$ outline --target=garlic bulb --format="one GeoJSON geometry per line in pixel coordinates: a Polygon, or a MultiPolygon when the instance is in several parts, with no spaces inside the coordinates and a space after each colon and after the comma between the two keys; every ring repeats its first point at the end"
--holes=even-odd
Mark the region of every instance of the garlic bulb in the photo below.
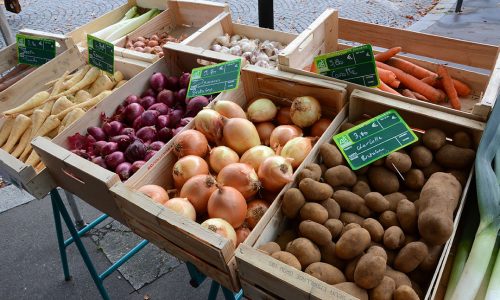
{"type": "Polygon", "coordinates": [[[270,64],[266,61],[262,60],[258,61],[255,63],[255,67],[256,66],[267,68],[270,68],[270,64]]]}
{"type": "Polygon", "coordinates": [[[222,48],[222,46],[218,44],[213,44],[210,49],[210,50],[218,52],[221,52],[222,48]]]}
{"type": "Polygon", "coordinates": [[[242,51],[240,47],[240,46],[237,45],[230,48],[230,54],[237,56],[241,56],[243,52],[242,51]]]}
{"type": "Polygon", "coordinates": [[[241,40],[241,36],[239,35],[234,35],[230,38],[230,42],[239,42],[237,41],[241,40]]]}
{"type": "Polygon", "coordinates": [[[256,58],[257,63],[259,61],[264,61],[269,62],[269,58],[265,53],[261,52],[260,51],[256,58]]]}
{"type": "Polygon", "coordinates": [[[226,47],[230,46],[230,38],[228,34],[225,34],[225,35],[217,37],[215,41],[217,43],[221,45],[226,47]]]}
{"type": "Polygon", "coordinates": [[[249,62],[251,62],[251,59],[253,55],[252,52],[245,52],[240,56],[249,62]]]}
{"type": "Polygon", "coordinates": [[[224,46],[222,47],[220,52],[223,53],[229,54],[230,53],[230,49],[227,47],[224,46]]]}

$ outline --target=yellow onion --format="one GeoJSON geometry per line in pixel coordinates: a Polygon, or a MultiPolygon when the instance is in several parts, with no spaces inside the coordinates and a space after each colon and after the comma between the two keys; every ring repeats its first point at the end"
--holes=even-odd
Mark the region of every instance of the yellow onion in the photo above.
{"type": "Polygon", "coordinates": [[[281,190],[285,185],[293,180],[293,168],[290,162],[292,159],[279,156],[272,156],[265,159],[261,164],[258,171],[258,176],[264,189],[268,190],[272,192],[277,192],[281,190]]]}
{"type": "Polygon", "coordinates": [[[323,118],[321,118],[321,119],[314,123],[311,128],[310,135],[311,136],[316,137],[320,137],[326,130],[331,123],[332,121],[331,119],[323,118]]]}
{"type": "Polygon", "coordinates": [[[205,220],[202,224],[201,222],[201,226],[218,234],[232,241],[233,244],[236,248],[237,244],[237,240],[236,233],[233,227],[226,220],[219,218],[213,218],[205,220]]]}
{"type": "Polygon", "coordinates": [[[274,124],[271,122],[262,122],[255,125],[258,132],[260,138],[261,144],[268,146],[269,146],[270,142],[270,137],[272,132],[275,128],[274,124]]]}
{"type": "Polygon", "coordinates": [[[246,114],[242,108],[237,104],[235,102],[224,100],[219,100],[218,102],[217,100],[213,106],[213,109],[223,116],[227,118],[242,118],[247,119],[246,114]]]}
{"type": "Polygon", "coordinates": [[[278,110],[274,103],[270,100],[266,98],[261,98],[254,101],[248,106],[247,111],[247,115],[249,120],[255,122],[264,122],[273,120],[276,115],[278,110]]]}
{"type": "Polygon", "coordinates": [[[279,154],[284,157],[293,159],[291,163],[293,168],[297,168],[302,162],[306,157],[311,150],[313,145],[312,138],[308,137],[296,137],[287,142],[279,154]]]}
{"type": "Polygon", "coordinates": [[[229,147],[235,151],[240,155],[249,149],[255,146],[260,145],[260,139],[256,128],[254,124],[246,119],[238,118],[232,118],[230,119],[225,119],[225,124],[223,130],[223,140],[225,145],[229,147]]]}
{"type": "Polygon", "coordinates": [[[216,180],[213,176],[209,175],[196,175],[185,182],[180,192],[180,197],[188,199],[195,209],[197,214],[202,215],[207,212],[207,206],[208,200],[211,195],[216,188],[216,180]]]}
{"type": "Polygon", "coordinates": [[[303,135],[302,130],[298,127],[294,125],[281,125],[276,127],[271,134],[270,139],[270,147],[275,151],[282,147],[290,140],[296,137],[299,137],[303,135]]]}
{"type": "Polygon", "coordinates": [[[223,168],[219,173],[217,177],[217,182],[224,186],[230,186],[234,188],[240,192],[246,200],[248,199],[256,194],[260,188],[260,182],[255,170],[250,165],[243,163],[233,163],[223,168]]]}
{"type": "Polygon", "coordinates": [[[258,169],[261,163],[268,157],[276,155],[275,151],[273,150],[269,147],[261,145],[253,147],[245,152],[242,156],[240,160],[241,163],[244,163],[249,165],[253,167],[255,171],[258,171],[258,169]]]}
{"type": "Polygon", "coordinates": [[[250,234],[251,230],[243,224],[243,225],[236,229],[237,245],[244,242],[248,236],[250,234]]]}
{"type": "Polygon", "coordinates": [[[276,119],[279,125],[292,125],[293,123],[290,116],[290,107],[281,107],[278,111],[276,117],[276,119]]]}
{"type": "Polygon", "coordinates": [[[209,218],[221,218],[227,221],[233,228],[237,228],[242,225],[245,219],[247,211],[247,204],[245,199],[237,189],[227,186],[218,186],[216,190],[212,194],[209,199],[207,207],[209,218]]]}
{"type": "Polygon", "coordinates": [[[195,209],[191,203],[189,202],[187,198],[172,198],[164,203],[163,206],[173,210],[175,212],[193,221],[197,220],[196,219],[196,213],[195,209]]]}
{"type": "Polygon", "coordinates": [[[224,146],[219,146],[211,149],[209,156],[209,164],[212,169],[215,173],[219,173],[224,167],[230,164],[239,162],[239,157],[237,153],[233,150],[228,147],[224,146]]]}
{"type": "Polygon", "coordinates": [[[179,159],[173,166],[173,177],[176,188],[180,190],[186,181],[191,178],[197,175],[204,175],[209,174],[209,170],[208,165],[205,160],[197,156],[193,155],[189,155],[179,159]]]}
{"type": "Polygon", "coordinates": [[[311,96],[304,96],[302,97],[298,97],[293,100],[290,111],[290,115],[293,123],[298,126],[302,128],[308,127],[314,124],[321,116],[321,108],[320,104],[317,99],[311,96]]]}
{"type": "Polygon", "coordinates": [[[222,136],[222,129],[224,125],[223,118],[219,113],[214,110],[210,109],[202,109],[194,118],[194,123],[195,129],[199,131],[204,134],[208,141],[213,143],[217,143],[221,140],[222,136]]]}

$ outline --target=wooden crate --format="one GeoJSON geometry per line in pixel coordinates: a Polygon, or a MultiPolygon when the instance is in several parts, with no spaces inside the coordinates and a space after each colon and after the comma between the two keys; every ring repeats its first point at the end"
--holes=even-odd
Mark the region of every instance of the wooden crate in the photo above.
{"type": "MultiPolygon", "coordinates": [[[[19,105],[38,92],[46,90],[45,84],[50,81],[59,78],[66,71],[72,72],[86,63],[84,56],[79,52],[78,47],[74,46],[52,60],[37,69],[11,87],[0,94],[0,112],[10,109],[19,105]]],[[[4,151],[0,149],[0,171],[4,175],[6,180],[15,184],[23,188],[35,197],[40,199],[46,196],[49,191],[57,186],[46,169],[38,171],[22,162],[4,151]]],[[[122,72],[125,78],[131,78],[142,70],[144,66],[130,61],[122,60],[116,60],[115,65],[116,69],[122,72]]],[[[5,119],[0,119],[0,127],[5,121],[5,119]]]]}
{"type": "Polygon", "coordinates": [[[448,69],[451,76],[468,84],[472,90],[472,95],[462,99],[462,112],[440,105],[391,94],[356,84],[348,83],[348,91],[359,89],[393,98],[410,103],[478,120],[486,120],[499,92],[500,84],[500,59],[498,46],[482,44],[450,38],[415,32],[341,18],[335,20],[326,11],[291,44],[279,55],[279,69],[326,80],[339,81],[332,78],[307,71],[313,60],[318,55],[336,51],[351,47],[353,43],[371,44],[374,48],[382,51],[395,46],[401,46],[405,52],[397,56],[436,72],[438,62],[449,64],[448,69]],[[338,42],[337,39],[350,43],[349,45],[338,42]],[[470,67],[477,68],[472,71],[470,67]]]}
{"type": "MultiPolygon", "coordinates": [[[[295,269],[255,249],[265,243],[276,239],[277,235],[286,229],[288,220],[283,216],[280,206],[253,246],[249,245],[241,245],[236,252],[236,257],[240,279],[255,289],[248,291],[260,299],[265,299],[265,297],[289,299],[344,299],[346,295],[340,294],[338,290],[323,282],[301,271],[295,269]]],[[[479,137],[485,127],[484,123],[463,117],[451,115],[443,112],[437,112],[431,109],[385,97],[360,90],[354,90],[351,94],[350,99],[348,120],[354,121],[366,114],[375,116],[393,108],[397,110],[409,126],[424,129],[435,127],[442,129],[449,136],[457,130],[465,130],[479,137]]],[[[441,271],[442,266],[448,255],[450,246],[460,218],[472,176],[471,170],[457,209],[455,215],[454,231],[453,235],[445,245],[437,267],[431,279],[430,287],[426,293],[425,299],[432,299],[433,288],[441,271]]],[[[317,161],[316,155],[308,157],[309,161],[317,161]]],[[[296,182],[291,186],[297,186],[296,182]]],[[[275,201],[281,203],[281,199],[275,201]]]]}
{"type": "MultiPolygon", "coordinates": [[[[193,263],[198,269],[224,286],[235,291],[241,288],[235,273],[234,247],[232,242],[202,227],[197,223],[183,217],[160,205],[154,203],[146,196],[134,190],[145,184],[156,184],[170,189],[174,188],[172,176],[172,170],[177,158],[171,150],[172,143],[161,149],[159,155],[145,166],[143,174],[130,179],[126,183],[113,186],[111,190],[116,196],[116,200],[124,218],[129,227],[136,233],[183,260],[193,263]]],[[[345,103],[345,89],[328,83],[315,83],[309,78],[277,71],[260,71],[258,67],[248,65],[242,71],[240,87],[233,91],[221,93],[216,100],[225,99],[236,102],[244,108],[250,99],[257,97],[266,97],[279,103],[300,95],[312,95],[318,98],[322,104],[324,115],[332,118],[338,114],[328,129],[330,133],[341,124],[339,120],[343,119],[342,108],[345,103]]],[[[277,208],[276,204],[272,204],[269,209],[247,239],[245,244],[252,245],[258,235],[277,208]]],[[[319,146],[315,146],[312,151],[317,151],[319,146]]],[[[299,165],[298,171],[304,167],[299,165]]],[[[187,127],[193,127],[192,123],[187,127]]]]}

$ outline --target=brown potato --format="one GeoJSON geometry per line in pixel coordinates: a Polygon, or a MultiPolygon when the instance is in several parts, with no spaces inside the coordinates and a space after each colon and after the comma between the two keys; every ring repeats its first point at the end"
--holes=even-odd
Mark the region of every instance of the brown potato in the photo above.
{"type": "Polygon", "coordinates": [[[332,241],[332,235],[328,229],[324,226],[318,223],[308,220],[304,220],[299,225],[299,229],[300,235],[311,240],[316,244],[320,246],[325,245],[331,241],[332,241]]]}
{"type": "Polygon", "coordinates": [[[288,252],[284,251],[277,251],[270,255],[274,258],[290,266],[299,270],[301,270],[301,265],[298,259],[292,254],[288,252]]]}
{"type": "Polygon", "coordinates": [[[393,295],[395,288],[395,281],[391,278],[387,276],[384,276],[384,277],[379,285],[373,289],[369,291],[369,296],[371,300],[392,300],[393,295]]]}
{"type": "Polygon", "coordinates": [[[326,171],[324,176],[326,181],[329,185],[334,187],[339,186],[343,186],[350,187],[354,185],[357,181],[357,177],[355,173],[348,167],[344,165],[338,165],[330,168],[326,171]]]}
{"type": "Polygon", "coordinates": [[[322,224],[328,219],[328,212],[321,204],[312,202],[308,202],[301,208],[300,212],[301,220],[309,220],[322,224]]]}
{"type": "Polygon", "coordinates": [[[465,186],[469,176],[467,172],[462,170],[450,170],[449,173],[451,173],[460,183],[463,187],[465,186]]]}
{"type": "Polygon", "coordinates": [[[319,151],[324,164],[329,168],[343,164],[344,160],[342,154],[336,146],[332,144],[329,143],[325,143],[320,146],[320,150],[319,151]]]}
{"type": "Polygon", "coordinates": [[[335,245],[334,241],[320,247],[321,257],[321,261],[332,265],[342,270],[344,269],[347,263],[346,261],[341,259],[336,255],[335,250],[335,245]]]}
{"type": "Polygon", "coordinates": [[[359,225],[361,225],[364,220],[364,218],[356,214],[347,212],[342,212],[339,218],[344,224],[346,224],[355,223],[359,225]]]}
{"type": "Polygon", "coordinates": [[[340,132],[346,131],[347,130],[353,127],[355,127],[355,125],[354,124],[349,122],[347,122],[343,123],[340,127],[340,132]]]}
{"type": "Polygon", "coordinates": [[[372,210],[377,213],[381,213],[389,209],[390,207],[390,202],[381,194],[377,192],[371,192],[367,194],[366,194],[364,198],[366,206],[372,210]]]}
{"type": "Polygon", "coordinates": [[[359,256],[349,261],[346,266],[344,270],[344,274],[346,277],[347,281],[354,281],[354,274],[357,264],[359,261],[362,255],[359,255],[359,256]]]}
{"type": "Polygon", "coordinates": [[[342,221],[341,221],[338,219],[328,219],[323,225],[329,230],[331,234],[333,239],[336,239],[341,233],[344,227],[342,221]]]}
{"type": "Polygon", "coordinates": [[[396,215],[400,225],[404,232],[409,234],[413,234],[417,232],[417,220],[418,222],[417,210],[414,203],[406,199],[402,199],[398,204],[396,215]]]}
{"type": "Polygon", "coordinates": [[[371,209],[366,206],[366,204],[362,204],[359,209],[357,213],[359,215],[364,218],[368,218],[372,216],[374,213],[371,209]]]}
{"type": "Polygon", "coordinates": [[[469,134],[463,131],[458,131],[454,133],[453,138],[453,145],[463,148],[472,148],[473,144],[472,139],[469,134]]]}
{"type": "Polygon", "coordinates": [[[313,163],[310,163],[302,169],[302,171],[297,174],[297,180],[299,183],[302,179],[306,178],[310,178],[316,181],[319,181],[321,177],[322,173],[321,167],[317,164],[313,163]]]}
{"type": "Polygon", "coordinates": [[[400,200],[405,199],[407,199],[405,194],[398,192],[394,192],[396,193],[387,194],[383,196],[390,202],[389,210],[396,212],[397,206],[400,200]]]}
{"type": "Polygon", "coordinates": [[[397,251],[396,250],[384,249],[386,250],[387,258],[387,263],[389,266],[393,266],[394,261],[397,255],[397,251]]]}
{"type": "Polygon", "coordinates": [[[408,273],[416,269],[423,260],[424,260],[428,253],[428,249],[426,245],[422,242],[417,241],[409,243],[400,250],[394,262],[395,269],[405,273],[408,273]]]}
{"type": "Polygon", "coordinates": [[[354,274],[354,282],[359,286],[366,289],[370,289],[374,288],[379,285],[384,277],[385,270],[386,266],[386,260],[381,257],[370,254],[364,254],[360,259],[357,264],[354,274]]]}
{"type": "Polygon", "coordinates": [[[291,229],[288,229],[279,234],[275,242],[279,245],[282,250],[286,249],[286,245],[297,237],[297,235],[296,231],[291,229]]]}
{"type": "Polygon", "coordinates": [[[402,195],[403,194],[407,197],[404,199],[410,200],[412,202],[416,201],[420,196],[420,191],[410,190],[406,190],[402,191],[402,195]]]}
{"type": "Polygon", "coordinates": [[[366,166],[365,166],[359,169],[354,171],[357,176],[360,176],[366,174],[366,173],[368,170],[370,166],[368,165],[366,166]]]}
{"type": "Polygon", "coordinates": [[[363,228],[355,228],[345,232],[339,239],[336,244],[336,255],[342,259],[351,259],[361,254],[370,244],[370,240],[371,240],[369,232],[363,228]]]}
{"type": "Polygon", "coordinates": [[[428,247],[428,254],[420,264],[418,267],[421,270],[425,272],[433,272],[435,269],[438,263],[442,250],[444,247],[444,245],[437,245],[439,246],[434,246],[428,247]]]}
{"type": "Polygon", "coordinates": [[[371,167],[368,172],[368,175],[370,186],[374,190],[383,194],[388,194],[396,192],[399,190],[399,183],[398,176],[394,173],[390,171],[383,167],[371,167]]]}
{"type": "Polygon", "coordinates": [[[359,299],[360,300],[369,300],[367,291],[357,286],[355,283],[351,282],[345,282],[337,284],[336,284],[332,286],[347,293],[359,299]]]}
{"type": "Polygon", "coordinates": [[[407,187],[414,190],[420,190],[423,186],[425,182],[425,179],[424,175],[422,171],[418,169],[410,169],[405,175],[404,173],[406,187],[407,187]]]}
{"type": "Polygon", "coordinates": [[[404,243],[405,239],[405,236],[401,228],[397,226],[390,226],[385,232],[383,238],[383,243],[386,248],[391,249],[397,249],[401,247],[404,243]]]}
{"type": "Polygon", "coordinates": [[[282,206],[282,211],[285,216],[291,219],[293,219],[298,215],[301,208],[306,202],[305,198],[300,190],[296,188],[291,188],[285,192],[283,197],[282,206]]]}
{"type": "Polygon", "coordinates": [[[324,201],[331,197],[333,193],[333,189],[330,185],[316,181],[310,178],[305,178],[299,182],[299,188],[301,192],[302,192],[307,201],[318,202],[324,201]]]}
{"type": "Polygon", "coordinates": [[[417,146],[412,149],[412,150],[410,154],[412,161],[412,162],[416,167],[420,168],[424,168],[429,166],[433,160],[433,155],[431,151],[427,148],[423,146],[417,146]]]}
{"type": "Polygon", "coordinates": [[[380,215],[378,221],[379,219],[380,224],[386,229],[392,226],[399,226],[399,223],[397,218],[397,214],[394,212],[389,210],[384,212],[380,215]]]}
{"type": "Polygon", "coordinates": [[[354,223],[347,223],[343,228],[341,233],[340,236],[342,236],[345,232],[354,228],[362,228],[360,224],[354,223]]]}
{"type": "Polygon", "coordinates": [[[408,276],[405,274],[399,271],[397,271],[388,266],[387,265],[385,272],[385,276],[387,276],[391,278],[395,281],[396,287],[397,288],[404,285],[412,287],[411,286],[411,282],[408,276]]]}
{"type": "Polygon", "coordinates": [[[312,263],[321,261],[321,254],[319,249],[313,242],[306,238],[300,237],[290,242],[286,247],[286,251],[292,253],[298,260],[304,269],[312,263]]]}
{"type": "Polygon", "coordinates": [[[363,198],[369,193],[371,192],[371,191],[370,187],[366,181],[363,181],[358,179],[358,180],[352,189],[352,192],[363,198]]]}
{"type": "Polygon", "coordinates": [[[437,163],[433,160],[427,167],[421,169],[423,173],[425,178],[428,178],[433,174],[437,172],[442,172],[444,169],[437,163]]]}
{"type": "Polygon", "coordinates": [[[368,218],[363,221],[363,222],[361,226],[367,230],[370,234],[371,238],[371,240],[375,242],[379,242],[382,240],[384,233],[384,229],[382,225],[376,220],[372,218],[368,218]]]}
{"type": "Polygon", "coordinates": [[[258,251],[259,250],[269,255],[271,255],[276,252],[281,251],[280,245],[275,242],[268,242],[258,247],[258,251]]]}
{"type": "Polygon", "coordinates": [[[440,149],[436,154],[436,161],[442,166],[446,168],[455,169],[469,169],[472,165],[474,161],[475,157],[475,151],[471,149],[463,148],[458,147],[450,144],[447,144],[440,149]]]}
{"type": "Polygon", "coordinates": [[[439,150],[442,147],[446,144],[446,134],[441,130],[436,128],[433,128],[426,130],[423,136],[422,137],[422,141],[425,146],[429,149],[435,151],[439,150]]]}
{"type": "Polygon", "coordinates": [[[322,202],[321,201],[321,205],[327,210],[329,219],[337,219],[340,217],[341,209],[339,205],[334,199],[330,198],[326,200],[322,202]]]}
{"type": "Polygon", "coordinates": [[[383,247],[377,245],[373,245],[366,251],[368,255],[369,254],[381,257],[387,262],[387,253],[384,249],[383,247]]]}
{"type": "Polygon", "coordinates": [[[407,285],[403,285],[403,286],[398,287],[394,292],[393,296],[394,300],[419,300],[419,298],[417,294],[411,287],[407,285]]]}
{"type": "Polygon", "coordinates": [[[405,234],[405,239],[403,247],[412,242],[414,242],[418,241],[419,237],[418,236],[405,234]]]}
{"type": "Polygon", "coordinates": [[[360,207],[365,203],[364,199],[357,195],[349,191],[342,190],[338,190],[333,193],[333,198],[339,205],[342,210],[342,211],[353,212],[355,213],[359,211],[360,207]]]}
{"type": "Polygon", "coordinates": [[[393,152],[386,157],[385,164],[388,169],[394,172],[400,171],[398,172],[402,173],[405,173],[411,169],[412,163],[410,156],[406,154],[398,152],[393,152]]]}
{"type": "Polygon", "coordinates": [[[309,265],[304,271],[306,273],[326,283],[331,284],[335,284],[347,281],[345,277],[341,270],[329,264],[322,262],[316,262],[309,265]]]}

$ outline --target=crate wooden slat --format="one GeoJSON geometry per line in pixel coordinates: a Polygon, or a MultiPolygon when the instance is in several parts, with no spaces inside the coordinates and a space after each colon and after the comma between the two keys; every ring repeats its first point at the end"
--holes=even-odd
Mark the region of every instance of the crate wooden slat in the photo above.
{"type": "Polygon", "coordinates": [[[450,38],[415,32],[341,18],[336,22],[328,19],[325,12],[289,46],[279,54],[279,68],[286,71],[309,76],[324,80],[339,81],[332,78],[307,71],[315,56],[348,48],[352,46],[338,42],[337,38],[344,41],[360,43],[368,43],[375,47],[388,49],[397,46],[402,46],[404,52],[396,56],[421,66],[434,72],[438,69],[436,60],[453,64],[447,67],[451,76],[468,84],[472,90],[471,96],[461,98],[462,110],[458,111],[446,106],[426,102],[392,94],[348,82],[348,91],[351,92],[355,89],[360,89],[415,104],[478,120],[486,120],[496,99],[500,85],[500,62],[498,46],[482,44],[450,38]],[[324,43],[323,47],[310,47],[311,40],[318,40],[317,36],[321,36],[325,32],[331,33],[323,37],[324,43]],[[468,66],[483,69],[485,74],[467,69],[468,66]]]}
{"type": "MultiPolygon", "coordinates": [[[[282,263],[259,251],[257,247],[267,242],[275,240],[279,233],[286,229],[288,221],[279,208],[260,235],[252,249],[249,245],[242,245],[237,249],[236,256],[240,280],[248,282],[260,291],[264,296],[256,299],[265,299],[264,295],[276,296],[287,299],[291,297],[295,299],[336,299],[333,294],[331,286],[318,280],[307,274],[282,263]]],[[[449,136],[457,130],[465,130],[476,136],[480,135],[484,129],[485,124],[468,118],[451,115],[441,112],[435,112],[431,109],[385,97],[360,90],[355,90],[351,93],[349,107],[349,120],[356,120],[366,114],[373,116],[383,113],[392,108],[396,109],[409,125],[421,129],[427,129],[433,127],[439,127],[449,136]]],[[[471,170],[454,217],[454,233],[444,247],[437,267],[431,279],[430,287],[426,293],[425,299],[432,299],[434,286],[440,276],[442,268],[445,262],[460,219],[472,176],[471,170]]],[[[316,161],[316,154],[307,158],[311,161],[316,161]]]]}

